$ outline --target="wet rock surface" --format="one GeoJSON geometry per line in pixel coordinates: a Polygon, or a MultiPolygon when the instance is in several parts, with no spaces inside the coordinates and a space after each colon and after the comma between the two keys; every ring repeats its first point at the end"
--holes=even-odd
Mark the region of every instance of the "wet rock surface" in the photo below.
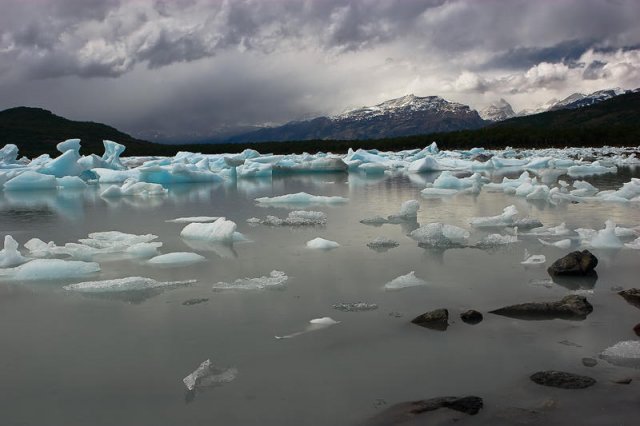
{"type": "Polygon", "coordinates": [[[470,324],[477,324],[483,320],[483,315],[479,312],[475,310],[469,310],[460,314],[460,317],[463,322],[470,324]]]}
{"type": "Polygon", "coordinates": [[[424,327],[432,329],[437,330],[443,331],[447,329],[448,325],[448,309],[436,309],[436,310],[427,312],[414,318],[411,323],[424,327]]]}
{"type": "Polygon", "coordinates": [[[210,299],[206,298],[192,298],[194,299],[189,299],[184,301],[182,304],[182,305],[186,306],[190,306],[198,304],[207,302],[210,299]]]}
{"type": "Polygon", "coordinates": [[[640,308],[640,289],[634,288],[626,290],[620,291],[619,290],[618,294],[623,297],[626,301],[636,307],[640,308]]]}
{"type": "Polygon", "coordinates": [[[550,370],[548,371],[543,371],[537,372],[530,376],[530,379],[535,383],[540,385],[565,389],[583,389],[592,386],[596,383],[596,380],[587,376],[582,376],[565,372],[550,370]]]}
{"type": "Polygon", "coordinates": [[[593,307],[584,296],[576,295],[569,295],[559,301],[553,302],[532,302],[513,305],[490,311],[490,313],[520,319],[540,320],[557,318],[561,319],[582,320],[593,311],[593,307]]]}
{"type": "MultiPolygon", "coordinates": [[[[420,419],[424,416],[424,421],[428,424],[430,418],[426,414],[443,408],[467,415],[476,415],[483,407],[483,402],[482,398],[475,396],[466,396],[464,397],[440,397],[423,400],[401,403],[393,405],[365,423],[367,426],[397,425],[420,419]]],[[[455,422],[461,418],[458,416],[452,416],[451,421],[455,422]]]]}
{"type": "Polygon", "coordinates": [[[598,363],[596,359],[592,358],[582,358],[582,364],[587,367],[593,367],[597,365],[598,363]]]}
{"type": "Polygon", "coordinates": [[[575,251],[555,261],[547,270],[550,276],[566,275],[573,276],[585,276],[595,273],[595,268],[598,263],[598,259],[589,250],[575,251]]]}

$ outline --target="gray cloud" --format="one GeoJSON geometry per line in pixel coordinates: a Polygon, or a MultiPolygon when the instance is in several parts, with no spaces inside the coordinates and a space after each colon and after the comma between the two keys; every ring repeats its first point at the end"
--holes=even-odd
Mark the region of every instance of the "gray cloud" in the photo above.
{"type": "Polygon", "coordinates": [[[435,94],[478,107],[504,96],[517,107],[527,107],[577,91],[591,91],[613,86],[640,87],[640,28],[636,22],[640,12],[640,1],[567,0],[560,2],[444,0],[140,0],[3,0],[0,16],[0,108],[24,104],[39,105],[74,118],[104,121],[135,133],[204,136],[238,126],[282,122],[374,103],[413,92],[419,95],[435,94]]]}

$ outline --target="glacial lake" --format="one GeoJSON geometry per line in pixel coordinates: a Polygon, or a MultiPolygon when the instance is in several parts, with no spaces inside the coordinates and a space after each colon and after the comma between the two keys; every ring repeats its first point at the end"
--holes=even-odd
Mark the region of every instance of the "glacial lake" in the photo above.
{"type": "MultiPolygon", "coordinates": [[[[514,204],[522,216],[536,217],[546,226],[602,229],[607,218],[626,228],[640,225],[639,205],[601,202],[552,204],[494,192],[429,199],[420,198],[420,190],[438,174],[365,176],[356,174],[328,173],[239,180],[231,183],[173,185],[166,196],[103,199],[95,185],[85,190],[0,192],[0,235],[11,234],[21,245],[35,237],[60,244],[75,242],[93,232],[114,230],[136,234],[156,234],[163,245],[160,252],[193,251],[205,257],[207,261],[184,267],[160,267],[127,258],[99,257],[101,272],[80,279],[57,281],[0,281],[0,425],[294,425],[359,425],[396,403],[434,397],[476,395],[484,398],[484,410],[457,423],[490,425],[503,424],[634,424],[640,416],[640,370],[616,366],[598,358],[598,353],[620,341],[638,339],[632,329],[640,320],[640,311],[618,295],[616,290],[638,287],[640,250],[590,250],[599,258],[597,281],[562,286],[551,281],[545,267],[580,245],[565,250],[540,244],[536,237],[520,235],[519,242],[488,250],[469,248],[443,250],[422,248],[406,235],[420,224],[441,222],[469,229],[474,240],[492,232],[469,227],[470,217],[499,215],[504,207],[514,204]],[[349,198],[347,204],[303,207],[328,214],[326,227],[284,227],[247,224],[248,217],[286,216],[290,208],[259,206],[254,198],[300,192],[349,198]],[[489,314],[490,310],[515,303],[558,300],[571,293],[585,295],[595,310],[583,321],[554,320],[526,321],[489,314]],[[249,241],[226,245],[191,246],[178,235],[185,225],[166,221],[185,216],[223,216],[235,222],[249,241]],[[127,294],[85,294],[63,290],[63,286],[79,281],[112,279],[132,276],[150,277],[160,281],[197,280],[194,284],[127,294]],[[208,358],[217,366],[237,369],[237,377],[229,382],[188,393],[182,380],[208,358]],[[561,370],[594,377],[599,383],[586,390],[567,390],[538,386],[528,376],[539,370],[561,370]],[[283,289],[212,291],[212,284],[268,275],[273,270],[284,271],[289,278],[283,289]],[[410,198],[421,201],[417,221],[373,226],[359,223],[364,217],[392,215],[410,198]],[[448,308],[450,325],[446,331],[429,330],[409,323],[416,315],[439,308],[448,308]],[[428,285],[385,292],[385,283],[412,271],[428,285]],[[305,330],[312,318],[331,317],[340,323],[286,339],[274,338],[305,330]],[[336,303],[360,301],[378,305],[377,310],[345,312],[331,308],[336,303]],[[317,236],[338,242],[341,246],[331,251],[309,250],[304,244],[317,236]],[[400,246],[381,252],[365,245],[380,235],[398,241],[400,246]],[[476,325],[463,324],[458,315],[469,308],[482,312],[485,320],[476,325]],[[545,266],[522,266],[524,251],[547,256],[545,266]],[[585,367],[581,361],[585,356],[599,360],[595,367],[585,367]],[[626,376],[634,379],[629,386],[611,383],[626,376]],[[182,303],[191,299],[209,299],[189,306],[182,303]]],[[[640,169],[620,168],[618,173],[584,178],[601,190],[616,189],[640,173],[640,169]]],[[[490,177],[500,182],[503,174],[490,177]]]]}

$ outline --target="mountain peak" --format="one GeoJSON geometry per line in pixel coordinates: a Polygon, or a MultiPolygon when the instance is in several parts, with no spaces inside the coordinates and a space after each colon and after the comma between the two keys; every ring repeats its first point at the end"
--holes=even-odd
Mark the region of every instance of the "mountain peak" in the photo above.
{"type": "Polygon", "coordinates": [[[488,106],[480,111],[479,110],[479,114],[484,120],[495,121],[493,122],[502,121],[513,117],[516,115],[511,106],[504,98],[500,98],[499,100],[492,103],[488,106]]]}

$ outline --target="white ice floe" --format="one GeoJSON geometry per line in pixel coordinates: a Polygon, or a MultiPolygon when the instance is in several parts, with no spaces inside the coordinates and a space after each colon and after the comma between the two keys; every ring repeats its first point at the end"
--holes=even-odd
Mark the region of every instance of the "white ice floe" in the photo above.
{"type": "Polygon", "coordinates": [[[219,368],[211,363],[210,359],[205,360],[207,361],[202,362],[198,368],[184,378],[183,382],[189,391],[193,391],[197,389],[221,385],[235,380],[238,374],[238,370],[235,368],[219,368]]]}
{"type": "Polygon", "coordinates": [[[125,253],[134,257],[143,258],[149,258],[158,255],[158,249],[164,244],[161,242],[142,242],[140,243],[136,243],[130,246],[125,249],[125,253]]]}
{"type": "Polygon", "coordinates": [[[568,168],[567,175],[574,177],[587,176],[594,175],[610,173],[617,173],[617,166],[606,167],[608,166],[602,166],[599,161],[594,161],[593,163],[584,165],[575,165],[568,168]]]}
{"type": "Polygon", "coordinates": [[[187,285],[195,283],[197,280],[169,281],[164,282],[149,278],[132,276],[134,277],[128,277],[116,279],[95,281],[88,281],[64,286],[64,290],[91,293],[114,292],[136,291],[167,287],[187,285]]]}
{"type": "Polygon", "coordinates": [[[272,226],[321,226],[326,225],[327,217],[324,212],[298,210],[290,212],[286,218],[281,218],[270,215],[263,219],[257,218],[253,218],[247,219],[247,222],[251,224],[260,224],[272,226]]]}
{"type": "Polygon", "coordinates": [[[544,245],[556,247],[562,249],[568,249],[572,244],[572,240],[570,239],[564,239],[554,242],[552,242],[546,241],[542,239],[538,239],[539,242],[544,245]]]}
{"type": "Polygon", "coordinates": [[[185,239],[194,240],[200,240],[212,242],[219,242],[232,243],[232,242],[244,239],[242,235],[236,232],[237,227],[236,223],[225,218],[221,217],[212,223],[190,223],[181,231],[180,236],[185,239]]]}
{"type": "Polygon", "coordinates": [[[358,302],[346,302],[342,303],[337,303],[332,305],[332,308],[340,311],[347,312],[362,312],[376,310],[378,309],[378,305],[374,303],[358,302]]]}
{"type": "Polygon", "coordinates": [[[605,228],[596,232],[589,240],[582,241],[582,243],[589,246],[593,248],[610,249],[615,249],[623,247],[623,243],[622,242],[615,232],[616,227],[615,223],[611,220],[607,220],[605,223],[605,228]]]}
{"type": "Polygon", "coordinates": [[[459,193],[461,191],[457,189],[435,188],[429,187],[421,190],[421,196],[425,198],[439,198],[441,197],[452,196],[459,193]]]}
{"type": "Polygon", "coordinates": [[[323,317],[310,320],[308,326],[304,330],[287,335],[281,336],[275,336],[276,339],[287,339],[311,332],[321,330],[340,323],[340,321],[337,321],[329,317],[323,317]]]}
{"type": "Polygon", "coordinates": [[[547,227],[549,228],[541,227],[532,229],[524,235],[541,236],[549,237],[547,236],[565,236],[570,234],[573,232],[568,228],[564,222],[554,227],[547,227]]]}
{"type": "Polygon", "coordinates": [[[0,269],[0,279],[21,280],[29,281],[42,280],[57,280],[82,277],[100,271],[99,263],[57,259],[35,259],[13,268],[0,269]]]}
{"type": "Polygon", "coordinates": [[[6,181],[3,186],[6,191],[42,190],[55,190],[57,187],[57,181],[55,176],[51,175],[43,174],[32,171],[26,171],[6,181]]]}
{"type": "Polygon", "coordinates": [[[78,176],[64,176],[56,179],[58,188],[67,189],[83,189],[88,187],[87,183],[78,176]]]}
{"type": "Polygon", "coordinates": [[[413,231],[408,235],[419,243],[424,245],[443,248],[455,246],[465,245],[470,237],[470,233],[466,230],[453,225],[451,225],[440,223],[429,223],[431,224],[424,225],[413,231]]]}
{"type": "Polygon", "coordinates": [[[574,190],[570,191],[571,195],[582,197],[595,195],[598,191],[598,189],[586,181],[577,180],[573,182],[574,190]]]}
{"type": "Polygon", "coordinates": [[[296,205],[319,204],[341,204],[346,203],[349,199],[338,196],[321,196],[313,195],[303,192],[298,192],[300,193],[289,194],[273,197],[261,197],[256,199],[257,202],[261,204],[278,205],[296,205]]]}
{"type": "Polygon", "coordinates": [[[5,235],[4,242],[4,248],[0,252],[0,268],[4,268],[13,267],[20,265],[30,260],[21,255],[18,249],[19,245],[17,241],[10,235],[5,235]]]}
{"type": "Polygon", "coordinates": [[[401,206],[399,211],[395,214],[390,216],[389,219],[395,218],[396,219],[412,219],[417,217],[417,213],[420,209],[420,205],[419,201],[415,200],[410,200],[403,202],[401,206]]]}
{"type": "Polygon", "coordinates": [[[213,290],[250,290],[275,289],[284,288],[289,277],[283,271],[272,270],[269,276],[263,276],[255,278],[242,278],[230,283],[224,282],[219,282],[213,285],[213,290]]]}
{"type": "Polygon", "coordinates": [[[321,250],[329,250],[334,249],[341,246],[340,244],[334,241],[328,240],[318,237],[308,241],[307,240],[306,247],[310,249],[321,250]]]}
{"type": "Polygon", "coordinates": [[[640,340],[630,340],[628,341],[621,341],[603,351],[600,355],[601,358],[612,364],[619,366],[636,368],[640,368],[640,340]]]}
{"type": "Polygon", "coordinates": [[[489,234],[476,243],[475,247],[488,249],[505,245],[512,244],[518,242],[518,238],[517,235],[509,235],[493,234],[489,234]]]}
{"type": "Polygon", "coordinates": [[[197,263],[206,261],[205,257],[193,252],[173,252],[156,256],[148,260],[148,263],[153,265],[168,266],[185,266],[197,263]]]}
{"type": "Polygon", "coordinates": [[[543,264],[547,261],[545,256],[540,254],[535,255],[537,254],[531,255],[525,248],[525,252],[524,259],[521,263],[521,264],[526,265],[538,265],[543,264]]]}
{"type": "Polygon", "coordinates": [[[219,219],[221,217],[205,216],[194,216],[192,217],[182,217],[169,220],[166,220],[166,222],[175,223],[202,223],[213,222],[219,219]]]}
{"type": "Polygon", "coordinates": [[[514,225],[515,219],[518,213],[518,211],[514,204],[509,206],[505,207],[502,214],[496,216],[486,217],[477,217],[471,218],[469,222],[472,226],[477,228],[488,227],[506,227],[514,225]]]}
{"type": "Polygon", "coordinates": [[[411,271],[411,272],[405,275],[400,276],[392,280],[384,285],[384,289],[388,291],[399,290],[410,287],[423,286],[427,285],[427,282],[415,276],[415,271],[411,271]]]}
{"type": "Polygon", "coordinates": [[[158,196],[167,194],[169,191],[159,184],[143,182],[139,182],[134,178],[129,178],[120,186],[112,185],[105,190],[100,194],[102,198],[107,198],[127,196],[158,196]]]}
{"type": "Polygon", "coordinates": [[[640,236],[633,241],[629,243],[625,243],[625,247],[633,249],[640,250],[640,236]]]}

